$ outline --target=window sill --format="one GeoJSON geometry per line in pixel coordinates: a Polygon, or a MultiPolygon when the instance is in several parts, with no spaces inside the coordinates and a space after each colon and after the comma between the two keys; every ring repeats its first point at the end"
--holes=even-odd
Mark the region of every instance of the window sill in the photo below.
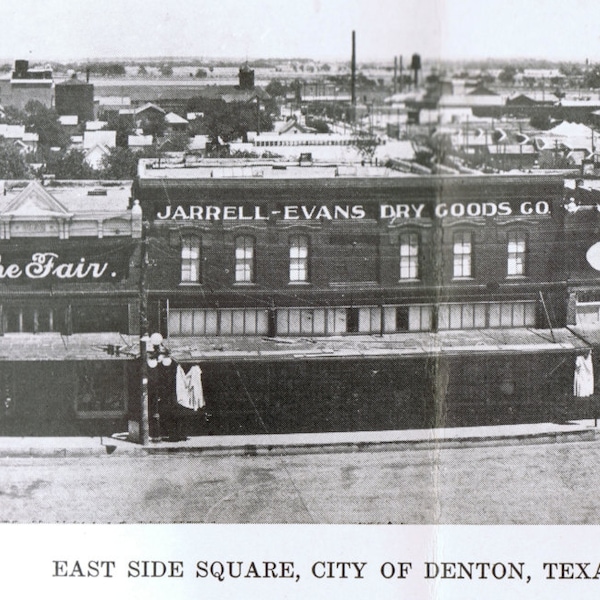
{"type": "Polygon", "coordinates": [[[506,278],[508,280],[529,280],[529,277],[525,275],[507,275],[506,278]]]}
{"type": "Polygon", "coordinates": [[[416,278],[406,278],[404,279],[399,279],[398,282],[399,284],[410,283],[420,283],[421,281],[420,279],[416,278]]]}
{"type": "Polygon", "coordinates": [[[179,285],[181,287],[198,287],[202,285],[202,283],[200,282],[180,282],[179,285]]]}
{"type": "Polygon", "coordinates": [[[232,285],[235,287],[257,287],[257,284],[254,282],[234,282],[232,285]]]}
{"type": "Polygon", "coordinates": [[[288,282],[288,285],[293,286],[308,286],[312,285],[311,282],[307,281],[292,281],[288,282]]]}
{"type": "Polygon", "coordinates": [[[457,277],[453,277],[452,280],[453,281],[459,282],[464,281],[466,282],[475,281],[475,278],[473,277],[468,276],[468,277],[459,276],[457,277]]]}

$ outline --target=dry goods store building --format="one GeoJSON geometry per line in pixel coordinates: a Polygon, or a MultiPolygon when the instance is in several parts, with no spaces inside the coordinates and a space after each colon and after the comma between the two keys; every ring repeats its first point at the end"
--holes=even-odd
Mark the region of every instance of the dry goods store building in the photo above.
{"type": "MultiPolygon", "coordinates": [[[[210,431],[227,433],[387,429],[441,425],[449,426],[561,419],[572,392],[574,359],[589,345],[567,328],[568,286],[562,177],[528,176],[413,177],[380,167],[205,161],[194,166],[141,161],[133,192],[148,222],[148,314],[151,330],[162,333],[177,363],[185,369],[197,364],[201,367],[210,431]]],[[[205,431],[207,422],[200,418],[191,426],[205,431]]]]}

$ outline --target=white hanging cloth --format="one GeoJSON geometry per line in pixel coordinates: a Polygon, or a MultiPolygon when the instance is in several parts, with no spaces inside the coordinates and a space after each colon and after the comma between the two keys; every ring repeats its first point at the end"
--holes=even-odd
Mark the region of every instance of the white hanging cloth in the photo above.
{"type": "Polygon", "coordinates": [[[594,377],[591,350],[584,356],[578,356],[576,359],[574,378],[574,396],[579,397],[588,397],[594,394],[594,377]]]}
{"type": "Polygon", "coordinates": [[[205,402],[202,385],[201,374],[201,370],[198,365],[194,365],[186,375],[182,367],[178,365],[176,373],[176,391],[177,401],[180,405],[195,411],[205,406],[205,402]]]}

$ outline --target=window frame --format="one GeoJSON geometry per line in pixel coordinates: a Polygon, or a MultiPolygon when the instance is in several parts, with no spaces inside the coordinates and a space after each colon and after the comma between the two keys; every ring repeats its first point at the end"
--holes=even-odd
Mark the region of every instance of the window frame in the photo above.
{"type": "Polygon", "coordinates": [[[474,271],[474,253],[473,249],[474,245],[473,240],[474,236],[472,231],[462,230],[453,233],[452,245],[453,257],[452,270],[453,279],[472,279],[474,271]],[[458,244],[464,248],[468,243],[468,252],[457,252],[458,244]],[[459,237],[463,239],[460,242],[458,239],[459,237]]]}
{"type": "Polygon", "coordinates": [[[234,246],[234,280],[235,284],[255,284],[256,256],[256,237],[249,235],[243,234],[236,236],[234,246]],[[243,256],[238,255],[241,249],[243,256]],[[248,250],[251,253],[248,255],[248,250]]]}
{"type": "Polygon", "coordinates": [[[289,279],[289,283],[294,284],[310,283],[310,270],[309,266],[310,256],[309,236],[303,233],[291,234],[289,240],[289,248],[288,252],[289,260],[289,269],[288,273],[289,279]],[[298,256],[292,256],[293,250],[297,250],[298,256]],[[306,252],[302,257],[302,250],[306,252]],[[299,275],[293,278],[293,274],[299,275]],[[298,276],[303,273],[304,277],[298,276]]]}
{"type": "Polygon", "coordinates": [[[520,230],[512,230],[507,233],[507,277],[525,277],[527,274],[527,265],[528,241],[526,233],[520,230]],[[517,250],[511,251],[511,243],[514,243],[517,247],[517,250]],[[519,243],[522,243],[522,249],[518,249],[519,243]]]}
{"type": "Polygon", "coordinates": [[[399,240],[399,281],[415,281],[420,279],[420,236],[418,232],[410,231],[400,233],[399,240]],[[416,251],[412,253],[413,244],[411,243],[414,238],[415,242],[416,251]],[[405,247],[409,252],[404,253],[405,247]],[[408,239],[408,243],[404,240],[408,239]],[[403,274],[407,271],[407,274],[403,274]]]}
{"type": "Polygon", "coordinates": [[[186,285],[200,284],[202,281],[202,273],[201,264],[202,258],[201,237],[194,233],[182,235],[181,240],[180,267],[180,283],[186,285]],[[197,256],[193,256],[194,249],[197,253],[197,256]],[[185,256],[186,250],[189,256],[185,256]],[[196,271],[194,278],[194,266],[196,271]]]}

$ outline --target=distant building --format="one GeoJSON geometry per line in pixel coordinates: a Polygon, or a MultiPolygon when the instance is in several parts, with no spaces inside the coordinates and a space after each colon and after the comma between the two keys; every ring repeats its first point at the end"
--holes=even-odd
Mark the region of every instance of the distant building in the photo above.
{"type": "Polygon", "coordinates": [[[74,75],[72,78],[64,82],[57,84],[55,88],[56,106],[56,110],[59,115],[78,115],[80,122],[94,119],[94,85],[78,80],[74,75]]]}
{"type": "Polygon", "coordinates": [[[0,79],[0,104],[5,107],[12,106],[19,109],[23,109],[29,101],[37,101],[49,108],[54,106],[54,84],[52,72],[51,68],[35,69],[30,69],[28,61],[24,60],[17,60],[15,63],[15,68],[7,78],[0,79]]]}
{"type": "Polygon", "coordinates": [[[101,131],[85,131],[83,141],[83,148],[85,152],[84,160],[88,165],[97,170],[101,168],[104,158],[110,154],[110,149],[116,147],[116,132],[103,130],[101,131]]]}
{"type": "Polygon", "coordinates": [[[238,76],[239,78],[239,85],[240,89],[247,90],[254,89],[255,85],[254,74],[254,70],[249,68],[247,63],[240,67],[238,76]]]}

